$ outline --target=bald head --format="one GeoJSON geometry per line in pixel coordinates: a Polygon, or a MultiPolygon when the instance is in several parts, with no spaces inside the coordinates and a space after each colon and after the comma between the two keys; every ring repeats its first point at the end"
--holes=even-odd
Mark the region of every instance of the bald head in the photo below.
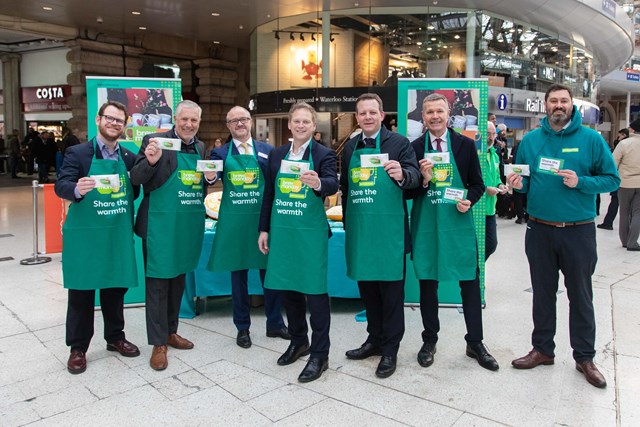
{"type": "Polygon", "coordinates": [[[487,144],[488,148],[492,147],[495,141],[496,135],[496,128],[493,122],[488,120],[487,125],[487,144]]]}

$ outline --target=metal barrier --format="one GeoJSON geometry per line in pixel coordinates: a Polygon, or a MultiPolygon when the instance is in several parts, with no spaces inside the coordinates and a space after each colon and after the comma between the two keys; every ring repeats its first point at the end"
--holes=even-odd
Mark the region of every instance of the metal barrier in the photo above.
{"type": "Polygon", "coordinates": [[[36,265],[45,263],[49,262],[53,259],[49,257],[41,257],[38,248],[38,190],[41,186],[36,179],[32,181],[33,197],[33,256],[29,258],[24,259],[20,261],[20,265],[36,265]]]}

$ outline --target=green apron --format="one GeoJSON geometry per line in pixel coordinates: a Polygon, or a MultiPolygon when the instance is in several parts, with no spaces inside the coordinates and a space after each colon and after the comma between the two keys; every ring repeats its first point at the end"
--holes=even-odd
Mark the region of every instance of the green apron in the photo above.
{"type": "MultiPolygon", "coordinates": [[[[461,213],[456,209],[456,204],[443,202],[442,196],[446,187],[464,188],[458,169],[451,153],[451,163],[434,165],[432,182],[427,193],[418,198],[414,199],[411,217],[411,221],[413,256],[413,263],[416,276],[419,280],[457,281],[464,280],[472,280],[476,277],[477,263],[477,245],[472,212],[461,213]]],[[[429,148],[428,133],[425,138],[425,149],[429,148]]],[[[451,147],[450,138],[447,145],[451,147]]]]}
{"type": "Polygon", "coordinates": [[[87,193],[81,202],[71,204],[67,217],[62,229],[63,239],[62,268],[65,288],[77,290],[91,290],[107,288],[129,288],[138,286],[133,234],[133,191],[126,168],[121,156],[118,161],[96,158],[95,154],[99,148],[93,139],[94,154],[88,175],[119,174],[121,186],[116,190],[95,188],[87,193]]]}
{"type": "Polygon", "coordinates": [[[380,133],[376,139],[376,148],[354,150],[348,168],[349,193],[347,200],[345,241],[347,276],[355,281],[395,281],[403,279],[404,264],[405,256],[404,251],[405,215],[403,203],[403,192],[382,167],[368,168],[361,168],[360,154],[380,154],[380,133]]]}
{"type": "Polygon", "coordinates": [[[259,235],[258,227],[264,188],[264,178],[257,159],[257,151],[254,144],[254,155],[248,155],[242,154],[232,155],[233,142],[229,142],[229,150],[224,165],[223,172],[225,176],[223,193],[212,251],[207,265],[207,269],[214,272],[253,269],[265,269],[267,264],[267,256],[261,253],[257,243],[259,235]]]}
{"type": "Polygon", "coordinates": [[[149,202],[147,240],[147,255],[146,276],[156,278],[173,278],[196,269],[199,260],[204,234],[205,210],[203,200],[203,173],[196,170],[197,160],[201,159],[200,153],[190,154],[177,152],[177,167],[164,184],[149,194],[149,202]]]}
{"type": "MultiPolygon", "coordinates": [[[[275,194],[271,219],[268,260],[264,287],[270,289],[295,291],[307,294],[324,294],[328,293],[327,284],[328,252],[328,226],[322,198],[316,195],[311,188],[301,182],[298,175],[278,172],[275,183],[275,194]]],[[[313,170],[313,162],[311,153],[313,142],[309,142],[309,168],[313,170]]]]}

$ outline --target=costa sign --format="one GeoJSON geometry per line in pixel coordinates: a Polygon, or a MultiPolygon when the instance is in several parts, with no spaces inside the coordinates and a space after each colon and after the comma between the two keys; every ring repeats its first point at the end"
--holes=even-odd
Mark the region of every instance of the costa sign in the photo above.
{"type": "Polygon", "coordinates": [[[67,102],[67,97],[71,95],[71,86],[67,85],[55,85],[57,86],[23,87],[21,90],[23,109],[24,112],[46,111],[65,111],[71,109],[67,102]]]}

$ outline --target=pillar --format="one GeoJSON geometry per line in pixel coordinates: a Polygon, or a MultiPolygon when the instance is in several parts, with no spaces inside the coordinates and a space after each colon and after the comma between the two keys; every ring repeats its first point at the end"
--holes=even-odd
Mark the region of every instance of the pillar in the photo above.
{"type": "Polygon", "coordinates": [[[22,113],[20,95],[20,90],[21,86],[20,79],[20,70],[21,54],[8,53],[0,55],[0,60],[2,61],[3,79],[4,113],[4,120],[5,136],[9,136],[14,129],[19,129],[21,137],[24,136],[22,113]]]}

